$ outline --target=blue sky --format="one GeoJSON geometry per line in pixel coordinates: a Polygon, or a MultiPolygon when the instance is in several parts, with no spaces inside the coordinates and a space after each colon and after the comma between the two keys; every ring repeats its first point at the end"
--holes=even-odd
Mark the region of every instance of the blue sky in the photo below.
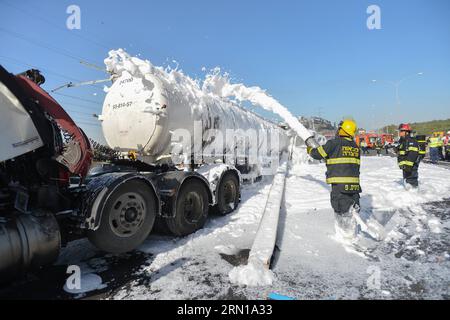
{"type": "MultiPolygon", "coordinates": [[[[101,66],[109,48],[126,48],[131,54],[139,54],[158,65],[166,65],[175,59],[187,74],[194,77],[203,77],[202,67],[211,68],[218,66],[230,73],[235,80],[264,88],[296,115],[320,115],[335,122],[348,115],[356,119],[361,127],[373,129],[389,123],[450,118],[450,0],[377,0],[239,1],[235,0],[217,1],[196,0],[184,1],[26,1],[0,0],[0,63],[12,72],[19,72],[31,65],[41,68],[47,79],[44,89],[49,90],[69,81],[103,79],[107,74],[79,64],[80,58],[101,66]],[[380,5],[382,30],[370,30],[366,27],[367,7],[372,4],[380,5]],[[71,3],[81,7],[81,30],[66,29],[67,8],[71,3]],[[413,76],[400,85],[400,106],[396,102],[394,87],[385,82],[398,80],[421,71],[424,76],[413,76]]],[[[60,94],[73,96],[80,99],[59,95],[54,95],[89,135],[102,141],[99,124],[88,114],[101,112],[101,105],[104,95],[100,85],[59,90],[60,94]]]]}

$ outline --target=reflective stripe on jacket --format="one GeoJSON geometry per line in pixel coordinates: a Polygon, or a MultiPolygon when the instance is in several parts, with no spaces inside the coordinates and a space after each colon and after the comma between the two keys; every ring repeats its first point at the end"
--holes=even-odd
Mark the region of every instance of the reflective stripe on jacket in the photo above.
{"type": "Polygon", "coordinates": [[[442,142],[441,138],[437,137],[433,137],[429,138],[429,147],[432,148],[438,148],[443,146],[443,142],[442,142]]]}
{"type": "Polygon", "coordinates": [[[423,157],[422,158],[425,156],[426,152],[427,145],[426,136],[424,135],[417,135],[416,138],[417,141],[419,146],[419,155],[423,157]]]}

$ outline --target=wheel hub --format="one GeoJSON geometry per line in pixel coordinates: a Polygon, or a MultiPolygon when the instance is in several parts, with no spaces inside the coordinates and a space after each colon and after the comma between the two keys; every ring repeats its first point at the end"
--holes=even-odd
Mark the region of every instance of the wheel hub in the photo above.
{"type": "Polygon", "coordinates": [[[184,214],[187,220],[192,223],[195,223],[202,217],[203,213],[203,206],[202,201],[200,197],[197,193],[193,192],[189,192],[186,196],[184,203],[184,214]]]}
{"type": "Polygon", "coordinates": [[[131,192],[130,193],[126,193],[118,197],[112,209],[112,212],[110,216],[110,224],[114,233],[121,237],[129,237],[134,235],[141,227],[146,217],[146,206],[145,201],[142,196],[137,193],[131,192]]]}
{"type": "Polygon", "coordinates": [[[234,203],[236,196],[236,189],[235,185],[231,181],[227,181],[224,185],[224,191],[223,189],[224,195],[225,204],[234,203]]]}
{"type": "Polygon", "coordinates": [[[138,211],[133,207],[126,209],[125,214],[125,218],[126,222],[133,222],[137,219],[138,215],[138,211]]]}

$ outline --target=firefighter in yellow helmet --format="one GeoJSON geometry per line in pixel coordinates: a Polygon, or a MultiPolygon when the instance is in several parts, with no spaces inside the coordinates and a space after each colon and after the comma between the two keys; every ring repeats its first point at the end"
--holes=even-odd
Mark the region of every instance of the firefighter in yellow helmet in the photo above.
{"type": "Polygon", "coordinates": [[[353,215],[359,213],[360,195],[361,190],[360,183],[360,150],[354,139],[357,129],[355,121],[348,119],[341,122],[339,125],[336,137],[328,141],[325,145],[312,149],[307,149],[310,156],[318,160],[325,160],[327,165],[326,182],[331,185],[331,204],[334,210],[336,221],[335,226],[337,235],[343,239],[350,240],[356,235],[357,229],[357,225],[353,215]]]}

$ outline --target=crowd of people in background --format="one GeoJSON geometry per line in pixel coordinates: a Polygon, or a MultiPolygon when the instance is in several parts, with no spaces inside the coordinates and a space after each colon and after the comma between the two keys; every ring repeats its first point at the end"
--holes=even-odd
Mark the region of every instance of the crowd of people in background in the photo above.
{"type": "Polygon", "coordinates": [[[436,163],[441,160],[450,161],[450,131],[448,131],[446,135],[442,136],[442,135],[438,133],[434,133],[428,140],[428,144],[430,156],[430,160],[434,163],[436,163]]]}
{"type": "MultiPolygon", "coordinates": [[[[429,158],[431,162],[436,164],[439,161],[446,161],[450,162],[450,131],[445,133],[441,132],[434,132],[431,136],[421,135],[413,135],[420,145],[422,146],[421,157],[424,159],[428,149],[429,158]]],[[[359,144],[362,155],[369,155],[371,149],[376,151],[377,156],[383,156],[383,150],[385,155],[389,155],[389,150],[395,150],[398,146],[398,140],[393,142],[383,141],[380,138],[373,142],[371,146],[368,145],[365,139],[360,139],[359,144]]]]}

